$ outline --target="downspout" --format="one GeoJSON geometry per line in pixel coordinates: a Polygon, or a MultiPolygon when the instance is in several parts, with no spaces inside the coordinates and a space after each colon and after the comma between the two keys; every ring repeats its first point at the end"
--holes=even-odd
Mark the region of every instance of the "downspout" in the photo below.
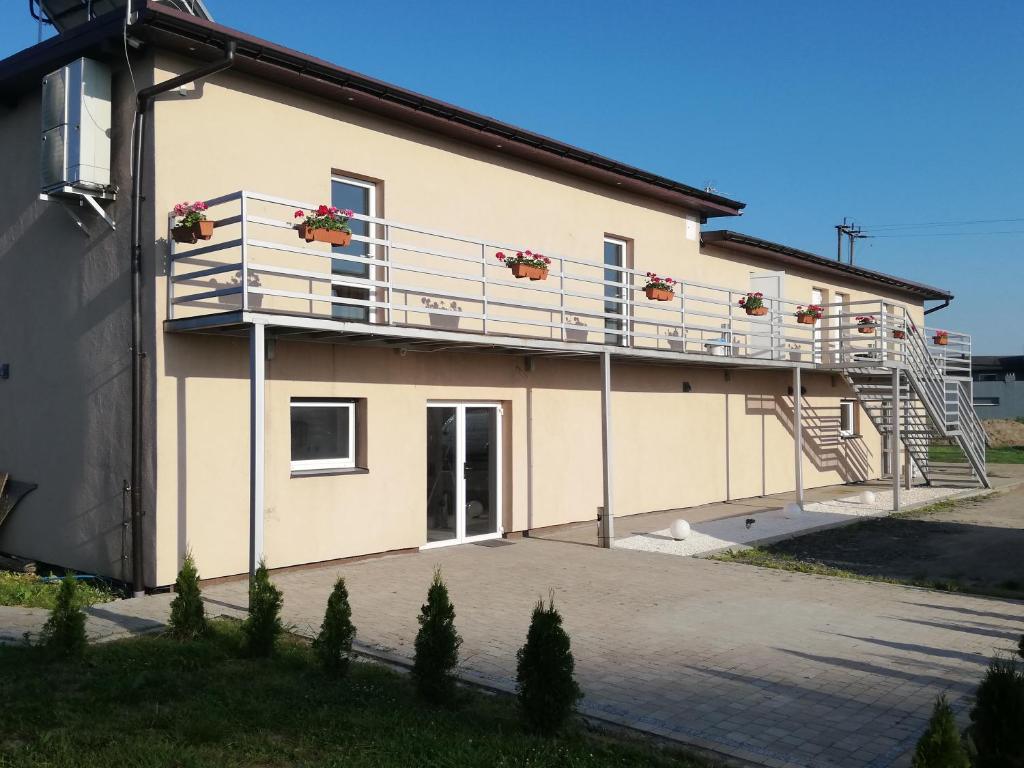
{"type": "Polygon", "coordinates": [[[945,299],[942,304],[933,307],[925,310],[923,314],[926,315],[943,309],[948,307],[951,303],[951,299],[945,299]]]}
{"type": "Polygon", "coordinates": [[[230,68],[235,61],[236,41],[228,41],[224,58],[160,83],[139,90],[136,96],[131,164],[133,181],[131,205],[131,385],[132,391],[131,414],[131,483],[132,574],[133,596],[144,595],[144,567],[142,485],[143,448],[143,401],[142,362],[145,355],[142,345],[142,284],[141,280],[142,258],[141,206],[142,202],[142,172],[145,147],[145,115],[156,96],[230,68]]]}

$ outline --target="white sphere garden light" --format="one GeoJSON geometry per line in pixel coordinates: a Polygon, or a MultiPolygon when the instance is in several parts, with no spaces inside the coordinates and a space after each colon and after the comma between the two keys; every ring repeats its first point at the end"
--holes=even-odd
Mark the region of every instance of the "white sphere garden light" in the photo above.
{"type": "Polygon", "coordinates": [[[689,537],[691,530],[690,524],[685,519],[678,519],[671,524],[670,533],[673,539],[677,541],[684,540],[689,537]]]}

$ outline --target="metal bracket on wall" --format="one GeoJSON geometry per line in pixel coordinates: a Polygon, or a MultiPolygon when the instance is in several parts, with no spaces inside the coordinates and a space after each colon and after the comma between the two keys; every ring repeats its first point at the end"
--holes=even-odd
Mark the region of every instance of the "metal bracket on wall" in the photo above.
{"type": "MultiPolygon", "coordinates": [[[[112,195],[105,193],[91,194],[69,187],[65,187],[54,193],[40,193],[39,200],[50,202],[54,201],[63,202],[77,198],[79,207],[83,207],[86,204],[99,216],[103,219],[112,230],[116,231],[116,223],[97,202],[97,197],[106,200],[114,199],[112,195]]],[[[78,227],[88,236],[88,232],[81,221],[72,214],[78,227]]]]}

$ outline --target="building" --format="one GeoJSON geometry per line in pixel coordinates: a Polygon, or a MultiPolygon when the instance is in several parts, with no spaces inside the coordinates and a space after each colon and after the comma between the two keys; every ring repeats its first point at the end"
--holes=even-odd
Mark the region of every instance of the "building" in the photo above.
{"type": "Polygon", "coordinates": [[[975,355],[972,359],[973,403],[978,416],[982,419],[1011,419],[1024,418],[1024,356],[980,356],[975,355]]]}
{"type": "MultiPolygon", "coordinates": [[[[617,517],[884,476],[928,479],[927,442],[936,433],[962,442],[981,483],[987,482],[969,395],[970,366],[936,364],[946,349],[925,332],[926,302],[949,302],[951,293],[708,225],[741,214],[743,204],[378,81],[150,1],[136,2],[126,29],[123,9],[91,18],[0,63],[0,150],[8,181],[0,192],[0,357],[9,374],[0,384],[0,469],[40,485],[0,527],[0,550],[132,581],[138,589],[170,584],[188,547],[206,577],[245,573],[261,555],[274,567],[465,542],[600,518],[604,544],[617,517]],[[41,129],[60,130],[43,78],[84,57],[76,72],[109,72],[109,155],[109,184],[52,178],[40,200],[41,129]],[[322,204],[353,210],[351,244],[334,246],[297,237],[295,211],[310,213],[322,204]],[[216,226],[210,241],[174,243],[174,205],[203,199],[216,226]],[[535,250],[550,258],[545,280],[518,279],[499,256],[535,250]],[[648,271],[680,280],[666,302],[646,296],[648,271]],[[763,294],[764,314],[750,314],[739,304],[748,292],[763,294]],[[796,309],[821,304],[822,318],[798,323],[796,309]]],[[[953,334],[953,349],[970,348],[967,337],[953,334]]]]}

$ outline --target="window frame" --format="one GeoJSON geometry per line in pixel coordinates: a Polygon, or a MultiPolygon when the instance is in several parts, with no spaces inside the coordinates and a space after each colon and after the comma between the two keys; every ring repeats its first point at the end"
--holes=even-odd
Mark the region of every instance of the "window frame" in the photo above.
{"type": "MultiPolygon", "coordinates": [[[[334,273],[332,268],[330,293],[332,298],[345,298],[335,295],[335,288],[347,287],[367,291],[367,301],[379,301],[378,290],[372,283],[380,281],[382,266],[368,263],[366,278],[350,277],[348,282],[345,275],[334,273]],[[372,284],[365,286],[351,282],[360,279],[369,280],[372,284]]],[[[335,182],[364,189],[367,193],[367,207],[369,211],[366,215],[373,219],[380,219],[378,207],[378,187],[380,182],[356,177],[332,169],[330,176],[330,195],[333,199],[333,186],[335,182]]],[[[332,319],[345,319],[334,316],[334,306],[363,308],[366,312],[366,319],[361,321],[357,320],[348,320],[348,322],[365,322],[373,325],[381,322],[378,318],[379,307],[367,305],[350,305],[332,302],[331,311],[332,319]]],[[[367,243],[367,252],[365,258],[376,261],[378,254],[378,247],[372,243],[367,243]]],[[[367,230],[370,241],[378,238],[377,223],[368,222],[367,230]]],[[[332,254],[332,259],[345,260],[345,254],[332,254]]]]}
{"type": "Polygon", "coordinates": [[[291,431],[291,420],[293,409],[300,407],[332,407],[345,408],[349,410],[348,433],[349,456],[340,458],[296,460],[290,456],[290,468],[293,473],[298,472],[341,470],[356,468],[356,459],[358,448],[356,443],[357,435],[356,423],[357,415],[357,401],[348,399],[292,399],[289,404],[289,427],[291,431]]]}
{"type": "Polygon", "coordinates": [[[840,400],[839,433],[840,438],[849,438],[854,437],[857,433],[857,426],[856,422],[857,418],[856,401],[847,399],[840,400]],[[843,412],[848,409],[849,411],[849,429],[843,429],[843,412]]]}
{"type": "MultiPolygon", "coordinates": [[[[604,297],[603,306],[605,314],[619,314],[619,319],[604,318],[605,345],[630,346],[629,327],[631,301],[629,295],[630,289],[626,287],[612,289],[605,283],[603,287],[604,297]],[[610,298],[620,310],[612,313],[607,312],[607,303],[610,298]],[[608,290],[614,290],[616,295],[608,296],[608,290]]],[[[625,238],[605,233],[601,247],[611,244],[618,248],[620,258],[618,264],[609,266],[602,251],[602,275],[605,280],[605,275],[609,268],[617,273],[619,284],[628,285],[630,281],[626,279],[629,275],[624,271],[629,269],[630,251],[629,253],[630,241],[625,238]]]]}

